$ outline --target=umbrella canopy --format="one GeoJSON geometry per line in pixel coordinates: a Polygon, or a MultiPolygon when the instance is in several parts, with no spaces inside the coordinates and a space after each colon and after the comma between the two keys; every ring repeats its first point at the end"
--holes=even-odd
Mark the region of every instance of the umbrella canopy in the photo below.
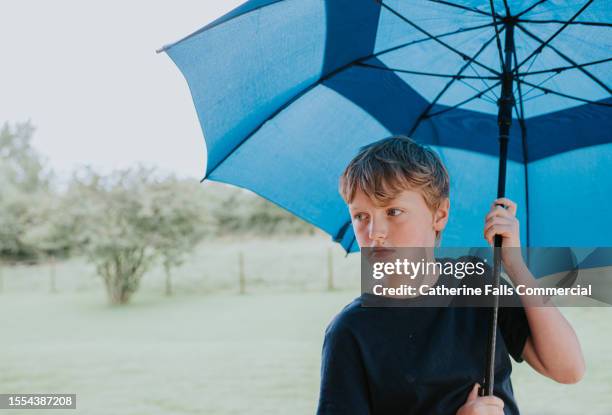
{"type": "MultiPolygon", "coordinates": [[[[482,244],[482,219],[497,186],[497,197],[507,196],[518,202],[523,246],[608,246],[612,233],[612,208],[608,202],[612,181],[604,178],[612,165],[611,30],[612,11],[605,0],[564,1],[527,0],[510,2],[506,0],[412,0],[251,0],[218,20],[165,49],[184,74],[191,90],[209,150],[205,178],[246,187],[328,232],[349,252],[358,250],[348,211],[337,191],[338,176],[360,147],[393,134],[406,134],[437,149],[451,175],[452,214],[444,236],[445,246],[476,246],[482,244]],[[514,117],[519,128],[511,129],[514,117]]],[[[499,297],[491,305],[483,394],[493,395],[499,297]]],[[[494,250],[493,286],[500,284],[501,254],[494,250]]],[[[501,236],[495,235],[495,247],[501,247],[501,236]]]]}
{"type": "Polygon", "coordinates": [[[451,215],[443,236],[442,246],[482,246],[483,218],[496,192],[498,160],[498,100],[501,94],[503,53],[508,33],[515,47],[510,51],[514,118],[508,145],[506,196],[518,202],[522,242],[526,246],[608,246],[612,239],[612,215],[612,181],[606,177],[612,166],[612,36],[610,31],[612,10],[604,0],[556,1],[534,0],[512,1],[376,0],[252,0],[180,41],[164,48],[187,79],[206,141],[208,159],[204,178],[248,188],[327,232],[349,252],[358,250],[346,206],[337,191],[339,174],[361,146],[394,134],[406,134],[438,151],[451,176],[451,215]]]}

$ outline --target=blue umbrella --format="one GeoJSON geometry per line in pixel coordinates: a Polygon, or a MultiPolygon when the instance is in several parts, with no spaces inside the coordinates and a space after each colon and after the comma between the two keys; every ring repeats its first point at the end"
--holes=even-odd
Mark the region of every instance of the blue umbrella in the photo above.
{"type": "MultiPolygon", "coordinates": [[[[482,246],[482,220],[494,192],[518,202],[523,246],[609,246],[612,238],[612,181],[607,178],[612,165],[611,77],[612,71],[612,9],[608,1],[487,0],[251,0],[187,37],[163,48],[183,73],[189,85],[206,140],[208,159],[204,178],[247,188],[324,230],[348,252],[358,251],[348,211],[337,190],[338,176],[360,147],[393,134],[405,134],[437,150],[450,173],[453,209],[443,240],[443,246],[482,246]]],[[[492,394],[497,307],[494,303],[485,384],[487,393],[492,394]]],[[[493,271],[498,284],[500,262],[497,254],[493,271]]]]}

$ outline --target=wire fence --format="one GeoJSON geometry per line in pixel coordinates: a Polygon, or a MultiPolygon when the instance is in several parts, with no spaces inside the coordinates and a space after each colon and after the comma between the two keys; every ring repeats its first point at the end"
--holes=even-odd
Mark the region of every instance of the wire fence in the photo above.
{"type": "MultiPolygon", "coordinates": [[[[255,237],[209,240],[202,242],[185,260],[182,265],[171,270],[170,282],[172,295],[224,292],[233,292],[244,295],[262,292],[302,292],[344,290],[360,290],[360,259],[358,254],[346,255],[342,248],[324,235],[276,237],[272,239],[255,237]]],[[[51,258],[46,262],[32,265],[0,265],[0,293],[47,292],[53,294],[69,292],[104,291],[103,279],[96,274],[95,267],[84,258],[80,257],[62,261],[51,258]]],[[[146,272],[140,283],[139,291],[156,292],[165,296],[168,289],[167,277],[162,266],[157,264],[146,272]]]]}

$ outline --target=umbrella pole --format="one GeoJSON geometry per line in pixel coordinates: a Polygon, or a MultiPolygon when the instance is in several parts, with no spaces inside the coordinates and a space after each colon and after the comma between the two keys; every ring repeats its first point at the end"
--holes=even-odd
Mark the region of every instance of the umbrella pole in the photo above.
{"type": "MultiPolygon", "coordinates": [[[[506,30],[502,79],[502,88],[500,98],[498,102],[498,117],[500,153],[499,158],[498,185],[497,198],[505,197],[507,149],[512,118],[512,110],[514,103],[513,90],[512,57],[514,50],[514,42],[513,35],[515,22],[509,19],[505,22],[506,30]]],[[[484,383],[478,394],[489,396],[493,395],[496,344],[499,302],[499,297],[496,293],[493,298],[489,323],[489,332],[486,357],[486,369],[484,383]]],[[[493,286],[495,293],[498,289],[500,284],[502,235],[495,235],[494,243],[493,286]]]]}

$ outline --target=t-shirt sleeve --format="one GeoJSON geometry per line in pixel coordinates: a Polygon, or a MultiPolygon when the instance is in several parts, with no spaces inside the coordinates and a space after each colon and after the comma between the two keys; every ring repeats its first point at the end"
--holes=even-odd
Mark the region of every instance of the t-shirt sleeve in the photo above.
{"type": "Polygon", "coordinates": [[[322,350],[321,379],[319,401],[317,415],[327,415],[336,414],[357,415],[370,413],[369,393],[366,376],[360,349],[356,339],[350,329],[336,319],[329,326],[326,331],[322,350]]]}
{"type": "MultiPolygon", "coordinates": [[[[514,360],[519,363],[523,361],[522,353],[527,340],[531,333],[525,310],[521,303],[520,299],[517,294],[513,294],[512,302],[517,306],[509,307],[499,307],[498,324],[508,351],[514,360]]],[[[509,283],[502,280],[502,284],[510,285],[509,283]]]]}

